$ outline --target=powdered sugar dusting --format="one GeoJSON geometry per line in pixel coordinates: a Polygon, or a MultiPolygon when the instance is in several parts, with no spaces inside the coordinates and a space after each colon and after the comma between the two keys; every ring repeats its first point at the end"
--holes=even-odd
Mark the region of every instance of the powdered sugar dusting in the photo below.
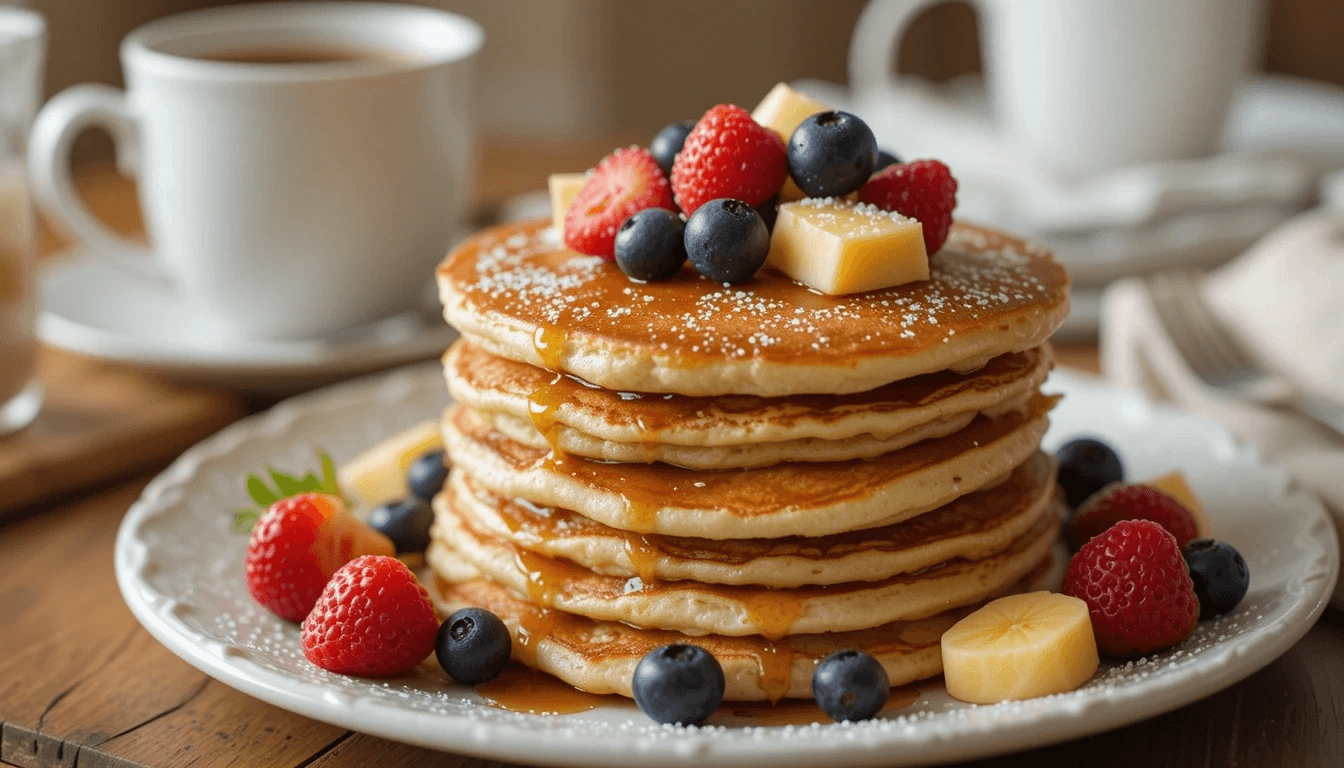
{"type": "MultiPolygon", "coordinates": [[[[1050,312],[1065,300],[1066,275],[1043,249],[974,228],[955,228],[947,245],[931,259],[931,279],[863,294],[827,297],[768,268],[741,285],[725,285],[705,280],[688,267],[669,282],[631,283],[612,263],[558,248],[551,229],[534,226],[484,236],[472,258],[457,261],[450,269],[454,286],[477,312],[495,312],[525,323],[550,326],[565,332],[580,332],[633,347],[715,359],[791,359],[798,355],[847,358],[950,343],[970,331],[1011,322],[1024,315],[1050,312]]],[[[857,204],[853,209],[876,219],[905,217],[857,204]]],[[[802,205],[823,208],[835,200],[803,200],[802,205]]]]}

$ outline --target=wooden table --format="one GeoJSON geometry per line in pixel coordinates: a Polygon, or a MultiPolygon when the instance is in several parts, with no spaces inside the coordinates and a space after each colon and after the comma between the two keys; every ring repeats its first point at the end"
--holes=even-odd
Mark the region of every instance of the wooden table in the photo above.
{"type": "MultiPolygon", "coordinates": [[[[77,472],[54,451],[35,466],[59,483],[63,466],[79,484],[102,483],[82,494],[26,505],[18,518],[0,525],[0,729],[0,764],[26,767],[247,766],[322,768],[377,766],[484,768],[501,764],[405,746],[312,721],[252,699],[200,673],[168,652],[142,629],[123,604],[113,578],[113,543],[118,522],[153,474],[187,443],[217,428],[211,419],[231,418],[264,405],[222,393],[165,385],[131,370],[48,351],[42,359],[58,409],[78,417],[82,405],[106,403],[109,380],[121,394],[116,407],[143,407],[148,400],[170,403],[153,447],[115,477],[77,472]]],[[[1344,763],[1344,615],[1331,611],[1285,656],[1240,684],[1170,714],[1095,737],[972,764],[978,766],[1338,766],[1344,763]]],[[[485,147],[480,199],[488,203],[543,184],[547,169],[574,170],[589,166],[611,142],[582,147],[485,147]]],[[[128,185],[103,172],[85,178],[85,188],[96,207],[122,229],[134,229],[137,221],[128,185]]],[[[1081,346],[1060,349],[1063,365],[1096,371],[1096,348],[1081,346]]]]}

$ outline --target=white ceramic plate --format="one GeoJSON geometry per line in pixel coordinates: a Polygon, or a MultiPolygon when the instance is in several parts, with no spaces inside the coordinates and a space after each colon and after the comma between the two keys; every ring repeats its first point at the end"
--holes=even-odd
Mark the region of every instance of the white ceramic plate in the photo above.
{"type": "Polygon", "coordinates": [[[1045,389],[1066,393],[1047,441],[1049,448],[1074,435],[1098,435],[1119,449],[1133,478],[1149,477],[1179,466],[1207,505],[1216,533],[1243,552],[1252,573],[1251,593],[1233,615],[1200,625],[1190,640],[1175,648],[1126,665],[1107,664],[1085,687],[1070,693],[1011,704],[975,707],[954,702],[941,691],[927,692],[897,717],[855,724],[769,727],[714,726],[696,729],[654,725],[630,704],[563,716],[532,716],[488,707],[468,688],[452,685],[430,672],[385,682],[332,675],[305,662],[299,650],[297,627],[274,619],[248,597],[241,574],[246,537],[229,532],[231,509],[246,502],[242,479],[268,462],[283,468],[308,467],[316,445],[345,460],[387,434],[436,415],[447,400],[438,365],[405,369],[297,398],[231,427],[191,449],[151,483],[123,521],[116,545],[116,576],[129,607],[150,632],[180,657],[226,684],[283,708],[349,729],[432,748],[523,763],[582,766],[729,765],[733,766],[908,765],[965,759],[1042,745],[1128,724],[1197,700],[1248,676],[1287,650],[1306,632],[1323,608],[1340,561],[1335,537],[1321,505],[1207,419],[1150,404],[1136,395],[1073,376],[1055,374],[1045,389]]]}
{"type": "MultiPolygon", "coordinates": [[[[458,335],[441,318],[438,302],[427,280],[425,307],[317,339],[292,341],[263,341],[239,339],[199,305],[146,272],[138,272],[80,245],[44,262],[39,279],[38,335],[46,344],[96,358],[132,365],[170,379],[270,396],[290,394],[348,378],[438,356],[458,335]]],[[[295,300],[321,301],[320,295],[295,300]]]]}

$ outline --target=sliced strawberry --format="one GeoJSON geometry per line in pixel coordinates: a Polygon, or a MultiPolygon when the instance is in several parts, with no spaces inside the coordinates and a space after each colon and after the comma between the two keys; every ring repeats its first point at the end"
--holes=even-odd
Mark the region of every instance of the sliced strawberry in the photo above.
{"type": "Polygon", "coordinates": [[[304,493],[274,502],[260,518],[252,532],[245,557],[245,575],[250,594],[264,607],[282,619],[299,622],[309,613],[332,574],[348,561],[365,554],[394,555],[395,548],[389,539],[347,513],[339,497],[323,493],[304,493]]]}
{"type": "Polygon", "coordinates": [[[755,208],[771,200],[779,191],[788,175],[787,153],[783,142],[775,132],[760,125],[742,108],[729,104],[720,104],[707,111],[687,136],[673,164],[672,183],[677,203],[688,217],[703,204],[713,199],[728,198],[740,200],[755,208]]]}
{"type": "Polygon", "coordinates": [[[576,196],[567,213],[564,224],[564,239],[566,247],[581,253],[614,260],[614,243],[617,230],[628,217],[641,210],[649,208],[675,209],[668,179],[651,154],[643,148],[632,146],[614,152],[602,160],[576,196]]]}

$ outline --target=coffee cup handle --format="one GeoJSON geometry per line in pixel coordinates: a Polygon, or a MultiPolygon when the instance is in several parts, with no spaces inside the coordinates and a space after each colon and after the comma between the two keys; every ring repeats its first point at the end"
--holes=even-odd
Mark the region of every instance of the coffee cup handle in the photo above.
{"type": "Polygon", "coordinates": [[[849,84],[854,93],[894,87],[896,83],[892,63],[898,53],[902,39],[911,22],[922,12],[949,0],[870,0],[859,17],[851,41],[848,59],[849,84]]]}
{"type": "Polygon", "coordinates": [[[88,127],[103,127],[113,137],[119,169],[131,172],[135,167],[137,131],[134,119],[127,108],[124,91],[100,84],[82,84],[65,89],[47,102],[36,117],[29,137],[28,168],[33,197],[64,233],[86,243],[102,257],[114,259],[128,269],[162,280],[167,280],[166,274],[145,255],[146,248],[143,244],[124,237],[108,228],[87,207],[79,196],[70,169],[70,154],[75,138],[88,127]]]}

